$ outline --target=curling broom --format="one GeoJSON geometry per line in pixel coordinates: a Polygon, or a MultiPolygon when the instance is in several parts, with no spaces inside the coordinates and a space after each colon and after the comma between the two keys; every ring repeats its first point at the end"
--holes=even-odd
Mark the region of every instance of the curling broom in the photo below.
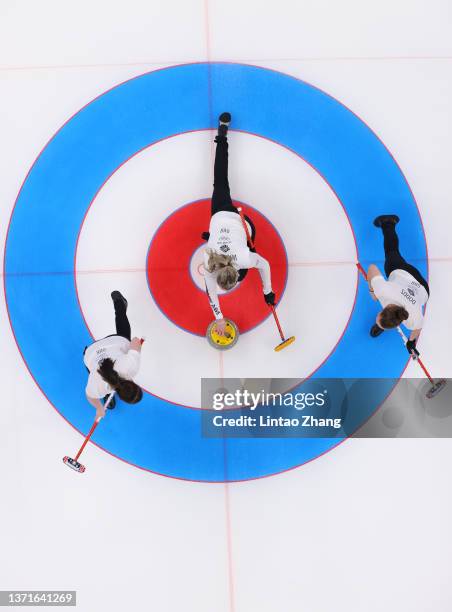
{"type": "MultiPolygon", "coordinates": [[[[285,337],[278,318],[275,307],[274,305],[270,304],[271,310],[280,335],[282,341],[273,349],[278,352],[285,348],[294,342],[296,338],[293,336],[286,338],[285,337]]],[[[254,243],[250,234],[242,208],[238,207],[237,209],[239,213],[248,241],[252,248],[254,248],[254,243]]]]}
{"type": "MultiPolygon", "coordinates": [[[[78,460],[88,442],[93,434],[99,423],[102,417],[96,417],[96,418],[82,445],[74,458],[67,456],[63,457],[63,462],[69,467],[79,473],[84,473],[86,469],[84,465],[79,462],[78,460]]],[[[107,408],[111,401],[115,393],[114,390],[109,396],[103,407],[107,408]]]]}
{"type": "MultiPolygon", "coordinates": [[[[447,383],[446,379],[439,379],[436,381],[434,380],[418,355],[414,352],[410,352],[411,358],[418,363],[421,368],[428,379],[432,386],[426,393],[426,398],[431,399],[435,396],[442,390],[443,390],[447,383]]],[[[399,325],[396,329],[401,337],[406,347],[408,339],[405,335],[399,325]]],[[[358,270],[367,282],[367,274],[362,266],[358,261],[357,266],[358,270]]]]}

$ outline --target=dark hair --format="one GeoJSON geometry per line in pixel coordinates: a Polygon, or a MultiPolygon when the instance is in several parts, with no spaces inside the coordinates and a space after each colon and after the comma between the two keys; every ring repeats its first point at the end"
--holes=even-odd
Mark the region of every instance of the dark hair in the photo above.
{"type": "Polygon", "coordinates": [[[117,392],[119,397],[124,401],[131,404],[139,402],[142,398],[143,393],[141,388],[134,382],[120,377],[114,368],[114,362],[109,358],[102,360],[97,371],[103,379],[106,382],[117,392]]]}
{"type": "Polygon", "coordinates": [[[405,320],[408,319],[409,315],[405,308],[401,306],[390,304],[383,309],[380,314],[380,320],[379,322],[381,326],[386,329],[391,329],[396,327],[405,320]]]}

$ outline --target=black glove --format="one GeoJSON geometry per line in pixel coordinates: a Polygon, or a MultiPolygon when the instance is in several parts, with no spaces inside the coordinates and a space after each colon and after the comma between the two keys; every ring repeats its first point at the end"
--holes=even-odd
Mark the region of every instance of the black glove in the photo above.
{"type": "Polygon", "coordinates": [[[210,233],[206,231],[204,232],[202,232],[201,237],[203,240],[208,241],[210,237],[210,233]]]}
{"type": "Polygon", "coordinates": [[[264,294],[264,298],[266,303],[273,306],[275,305],[275,295],[273,292],[269,292],[271,293],[264,294]]]}
{"type": "Polygon", "coordinates": [[[412,357],[414,355],[419,356],[420,354],[418,350],[416,348],[416,340],[408,340],[406,344],[406,347],[408,351],[412,357]]]}

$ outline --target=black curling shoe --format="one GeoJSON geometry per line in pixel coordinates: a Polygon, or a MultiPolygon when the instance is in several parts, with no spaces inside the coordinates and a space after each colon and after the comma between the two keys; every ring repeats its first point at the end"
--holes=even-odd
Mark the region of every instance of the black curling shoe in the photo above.
{"type": "Polygon", "coordinates": [[[383,333],[384,333],[385,330],[381,328],[376,324],[375,324],[371,327],[370,331],[370,335],[374,338],[377,337],[383,333]]]}
{"type": "Polygon", "coordinates": [[[116,290],[111,293],[111,297],[113,301],[114,304],[118,302],[121,303],[121,301],[124,305],[126,310],[127,309],[128,303],[126,299],[119,291],[116,290]]]}
{"type": "Polygon", "coordinates": [[[223,112],[219,117],[219,122],[225,124],[229,125],[231,121],[231,114],[228,112],[223,112]]]}
{"type": "Polygon", "coordinates": [[[396,215],[380,215],[374,219],[373,224],[377,227],[382,227],[382,225],[386,223],[390,223],[395,225],[399,222],[400,218],[396,215]]]}
{"type": "Polygon", "coordinates": [[[231,121],[231,114],[228,112],[223,112],[219,117],[219,122],[217,138],[220,137],[226,137],[228,132],[229,125],[231,121]]]}

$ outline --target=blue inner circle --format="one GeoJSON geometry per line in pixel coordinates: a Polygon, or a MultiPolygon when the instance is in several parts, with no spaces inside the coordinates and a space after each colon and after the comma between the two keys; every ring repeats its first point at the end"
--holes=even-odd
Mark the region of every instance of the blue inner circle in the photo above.
{"type": "MultiPolygon", "coordinates": [[[[304,82],[272,70],[237,64],[187,64],[149,73],[129,81],[102,95],[81,110],[53,137],[34,164],[18,196],[8,234],[5,255],[5,287],[12,328],[26,364],[50,402],[79,430],[86,434],[94,416],[85,399],[86,372],[81,359],[82,350],[91,340],[78,307],[73,266],[77,235],[85,213],[96,192],[120,164],[140,150],[161,139],[188,131],[215,128],[217,115],[226,109],[233,113],[235,129],[257,134],[286,146],[309,162],[332,186],[347,210],[357,239],[360,260],[363,264],[382,259],[382,236],[370,223],[376,215],[389,212],[398,214],[402,220],[399,233],[405,257],[422,261],[420,271],[426,273],[426,246],[416,204],[402,172],[384,145],[356,115],[325,93],[304,82]]],[[[201,436],[201,416],[199,410],[187,409],[147,395],[139,405],[118,410],[103,421],[94,436],[95,442],[120,458],[149,470],[169,476],[202,481],[241,480],[274,474],[309,461],[335,446],[339,439],[206,439],[201,436]]],[[[360,283],[352,319],[338,347],[314,377],[341,377],[398,378],[406,363],[407,353],[396,334],[385,334],[375,342],[367,333],[377,311],[369,299],[365,283],[360,283]]],[[[362,422],[377,408],[377,404],[363,407],[362,422]]]]}

